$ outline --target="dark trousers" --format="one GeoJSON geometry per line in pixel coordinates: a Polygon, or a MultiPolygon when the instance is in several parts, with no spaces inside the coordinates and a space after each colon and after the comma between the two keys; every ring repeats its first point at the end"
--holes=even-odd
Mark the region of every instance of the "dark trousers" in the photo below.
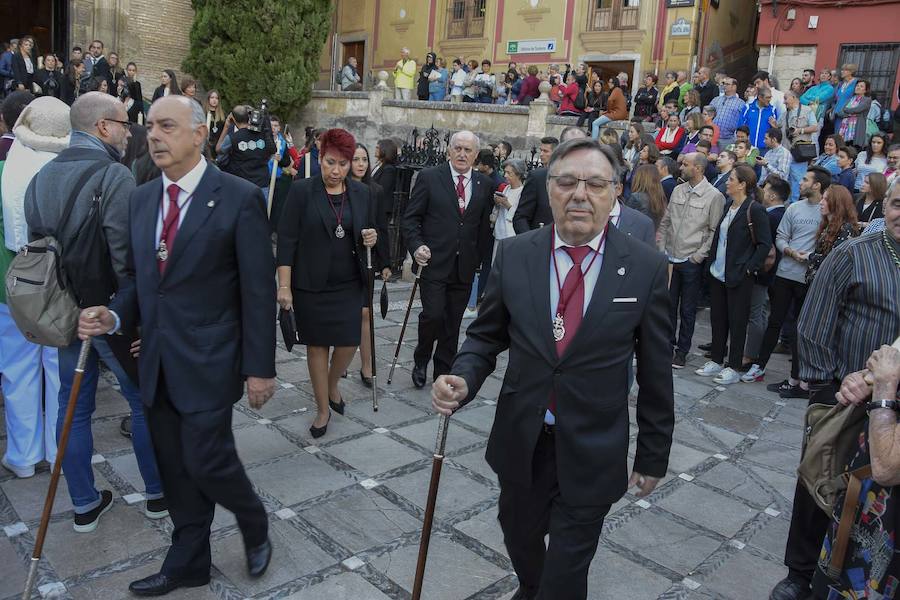
{"type": "Polygon", "coordinates": [[[741,367],[751,306],[754,278],[748,275],[744,278],[738,287],[727,287],[715,277],[710,277],[710,317],[712,332],[711,360],[720,364],[724,361],[726,345],[730,337],[728,365],[735,370],[741,367]]]}
{"type": "Polygon", "coordinates": [[[447,280],[441,281],[421,279],[419,283],[422,306],[422,310],[419,316],[418,341],[414,354],[414,360],[417,365],[427,365],[433,354],[434,362],[434,377],[449,373],[453,359],[458,349],[460,326],[472,287],[472,281],[464,282],[459,280],[457,267],[455,263],[447,280]]]}
{"type": "Polygon", "coordinates": [[[671,280],[669,288],[670,300],[670,316],[673,334],[672,344],[676,351],[687,354],[690,350],[696,319],[697,304],[703,267],[689,260],[683,263],[673,263],[671,280]]]}
{"type": "Polygon", "coordinates": [[[531,488],[500,481],[499,519],[510,558],[520,582],[528,597],[540,600],[585,600],[587,596],[587,577],[590,564],[596,551],[604,519],[611,505],[589,506],[571,506],[564,501],[559,492],[556,464],[555,441],[552,434],[541,433],[533,457],[533,476],[531,488]],[[545,548],[544,538],[549,532],[550,538],[549,547],[545,548]]]}
{"type": "MultiPolygon", "coordinates": [[[[791,302],[795,303],[796,310],[799,315],[807,292],[807,284],[776,276],[770,289],[770,315],[766,331],[763,338],[758,361],[759,366],[764,369],[777,343],[785,319],[791,307],[791,302]]],[[[791,376],[794,380],[799,378],[799,369],[798,346],[795,333],[795,342],[791,346],[792,361],[791,368],[791,376]]]]}
{"type": "Polygon", "coordinates": [[[237,454],[232,429],[232,405],[215,410],[192,413],[180,412],[172,403],[161,374],[156,398],[152,407],[147,408],[147,418],[170,515],[174,525],[171,545],[161,569],[162,573],[175,578],[201,578],[209,575],[211,565],[210,530],[216,503],[234,513],[243,536],[245,548],[260,546],[268,536],[268,519],[264,506],[254,491],[237,454]]]}
{"type": "MultiPolygon", "coordinates": [[[[784,564],[789,568],[789,577],[795,580],[809,585],[813,577],[824,538],[830,523],[830,518],[815,502],[807,490],[798,480],[796,486],[789,532],[785,552],[784,564]]],[[[839,381],[811,393],[809,403],[836,404],[835,395],[840,385],[839,381]]]]}

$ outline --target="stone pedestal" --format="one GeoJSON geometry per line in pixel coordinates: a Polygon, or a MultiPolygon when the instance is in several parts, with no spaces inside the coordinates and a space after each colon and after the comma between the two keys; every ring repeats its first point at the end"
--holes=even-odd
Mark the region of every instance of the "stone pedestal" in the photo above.
{"type": "Polygon", "coordinates": [[[527,131],[527,137],[540,138],[546,135],[546,120],[548,116],[555,114],[556,110],[555,106],[550,100],[548,95],[551,87],[548,81],[542,81],[539,85],[540,96],[531,102],[529,108],[527,131]]]}

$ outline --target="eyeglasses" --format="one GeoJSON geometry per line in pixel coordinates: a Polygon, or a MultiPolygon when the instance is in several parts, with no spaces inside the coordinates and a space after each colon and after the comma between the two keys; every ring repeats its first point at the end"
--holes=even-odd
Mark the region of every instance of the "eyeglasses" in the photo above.
{"type": "Polygon", "coordinates": [[[100,120],[107,121],[117,123],[121,125],[127,129],[130,129],[130,124],[132,124],[128,121],[124,121],[115,119],[108,118],[104,118],[100,120]]]}
{"type": "Polygon", "coordinates": [[[598,195],[608,190],[615,182],[611,180],[604,179],[599,177],[593,177],[584,179],[569,175],[564,174],[562,175],[549,175],[548,179],[555,182],[555,184],[563,193],[574,193],[579,183],[583,182],[588,193],[592,195],[598,195]]]}

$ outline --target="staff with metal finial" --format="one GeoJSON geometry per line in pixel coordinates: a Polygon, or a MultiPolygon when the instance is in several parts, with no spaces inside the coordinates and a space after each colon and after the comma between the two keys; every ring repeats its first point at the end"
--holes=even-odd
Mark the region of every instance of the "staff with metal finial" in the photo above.
{"type": "Polygon", "coordinates": [[[444,456],[449,420],[449,416],[443,414],[439,417],[437,436],[433,457],[431,477],[429,487],[421,537],[412,595],[412,600],[420,600],[431,534],[440,478],[444,456]]]}
{"type": "Polygon", "coordinates": [[[414,273],[415,277],[403,322],[398,340],[397,345],[389,373],[387,383],[391,384],[393,375],[399,356],[403,340],[414,301],[417,288],[424,266],[420,266],[418,272],[414,273]]]}
{"type": "Polygon", "coordinates": [[[91,348],[91,338],[86,338],[82,343],[76,366],[68,404],[58,444],[56,457],[53,466],[48,490],[45,499],[39,527],[21,600],[30,600],[35,583],[37,579],[38,569],[53,507],[69,435],[72,425],[76,405],[88,356],[91,348]]]}
{"type": "Polygon", "coordinates": [[[367,259],[367,267],[369,271],[369,301],[368,320],[371,352],[372,392],[372,404],[374,413],[378,411],[377,387],[377,382],[374,319],[374,297],[375,275],[372,262],[372,247],[366,247],[367,259]]]}

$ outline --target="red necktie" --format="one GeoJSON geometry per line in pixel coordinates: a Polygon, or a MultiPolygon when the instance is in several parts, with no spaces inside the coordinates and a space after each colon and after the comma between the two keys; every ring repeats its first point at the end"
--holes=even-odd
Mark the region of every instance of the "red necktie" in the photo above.
{"type": "Polygon", "coordinates": [[[458,198],[458,202],[460,215],[463,215],[465,210],[465,179],[464,175],[458,175],[458,181],[456,185],[456,191],[458,198]]]}
{"type": "Polygon", "coordinates": [[[171,257],[179,224],[180,210],[177,202],[181,189],[178,185],[173,183],[168,186],[167,191],[169,202],[168,211],[164,220],[160,240],[166,243],[167,260],[158,260],[160,274],[164,274],[168,260],[171,257]]]}
{"type": "MultiPolygon", "coordinates": [[[[564,334],[561,340],[556,342],[557,357],[562,357],[567,347],[575,336],[583,318],[584,300],[584,277],[581,266],[583,261],[591,251],[590,246],[579,246],[577,247],[563,247],[574,263],[567,274],[559,298],[558,305],[565,299],[562,316],[564,324],[564,334]]],[[[555,394],[551,398],[549,409],[551,413],[556,414],[556,399],[555,394]]]]}

